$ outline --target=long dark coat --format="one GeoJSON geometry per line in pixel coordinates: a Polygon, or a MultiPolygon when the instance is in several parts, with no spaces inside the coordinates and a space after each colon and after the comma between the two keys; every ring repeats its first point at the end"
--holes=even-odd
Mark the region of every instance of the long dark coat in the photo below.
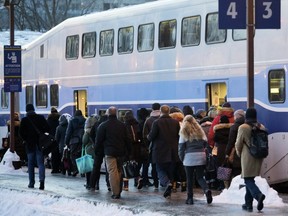
{"type": "Polygon", "coordinates": [[[176,162],[180,161],[178,155],[178,148],[179,134],[180,126],[178,121],[172,118],[168,115],[163,115],[158,119],[153,122],[152,128],[148,136],[148,138],[152,143],[152,162],[155,163],[176,162]]]}

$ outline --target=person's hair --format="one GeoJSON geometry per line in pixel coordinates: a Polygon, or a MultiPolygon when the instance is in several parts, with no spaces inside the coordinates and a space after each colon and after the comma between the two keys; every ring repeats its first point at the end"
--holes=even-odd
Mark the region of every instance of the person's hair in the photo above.
{"type": "Polygon", "coordinates": [[[194,139],[198,140],[202,139],[207,141],[207,137],[206,137],[205,133],[199,124],[192,115],[189,115],[185,116],[183,121],[182,126],[180,130],[180,134],[183,135],[183,136],[185,140],[189,140],[190,142],[194,139]]]}
{"type": "Polygon", "coordinates": [[[152,106],[152,110],[160,110],[161,105],[158,103],[153,103],[152,106]]]}
{"type": "Polygon", "coordinates": [[[74,116],[82,116],[83,115],[81,110],[76,110],[74,116]]]}
{"type": "Polygon", "coordinates": [[[182,110],[183,110],[183,112],[184,116],[189,115],[193,115],[194,114],[193,110],[189,105],[185,105],[182,110]]]}
{"type": "Polygon", "coordinates": [[[234,115],[236,118],[245,117],[245,111],[241,109],[239,109],[235,111],[234,114],[234,115]]]}
{"type": "Polygon", "coordinates": [[[109,107],[107,111],[109,112],[107,112],[108,116],[110,116],[115,115],[116,117],[117,111],[116,107],[112,106],[110,107],[109,107]]]}
{"type": "Polygon", "coordinates": [[[170,111],[170,107],[167,105],[162,105],[160,108],[160,112],[165,115],[169,115],[170,111]]]}

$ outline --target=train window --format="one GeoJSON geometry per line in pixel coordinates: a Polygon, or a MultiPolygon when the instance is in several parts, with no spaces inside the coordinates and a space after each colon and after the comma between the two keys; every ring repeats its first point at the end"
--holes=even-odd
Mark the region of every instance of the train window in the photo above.
{"type": "Polygon", "coordinates": [[[46,108],[47,106],[47,94],[48,90],[47,85],[37,85],[36,88],[36,105],[37,107],[46,108]]]}
{"type": "Polygon", "coordinates": [[[95,57],[96,53],[96,32],[90,32],[88,33],[84,33],[82,37],[82,57],[84,58],[88,58],[95,57]]]}
{"type": "Polygon", "coordinates": [[[129,111],[133,111],[130,109],[119,109],[118,112],[118,119],[123,122],[124,122],[124,117],[126,112],[129,111]]]}
{"type": "Polygon", "coordinates": [[[134,29],[131,25],[130,27],[120,28],[118,32],[118,53],[132,53],[133,49],[134,33],[134,29]]]}
{"type": "Polygon", "coordinates": [[[26,86],[26,104],[33,104],[33,86],[26,86]]]}
{"type": "Polygon", "coordinates": [[[58,107],[59,105],[59,85],[57,84],[52,84],[50,87],[50,105],[53,106],[58,107]]]}
{"type": "Polygon", "coordinates": [[[137,47],[139,52],[148,51],[150,51],[154,49],[154,30],[155,28],[153,23],[149,24],[140,25],[138,29],[138,45],[137,47]]]}
{"type": "Polygon", "coordinates": [[[9,102],[9,96],[8,92],[5,92],[3,87],[1,90],[1,108],[8,108],[9,102]]]}
{"type": "Polygon", "coordinates": [[[176,45],[176,39],[177,23],[175,19],[173,20],[169,20],[160,22],[159,27],[159,43],[158,45],[160,49],[163,48],[174,48],[176,45]]]}
{"type": "Polygon", "coordinates": [[[100,41],[99,39],[100,46],[99,44],[100,49],[99,50],[100,56],[106,56],[113,55],[114,47],[114,30],[105,30],[100,32],[100,41]]]}
{"type": "Polygon", "coordinates": [[[66,59],[70,60],[73,59],[77,59],[79,54],[79,35],[74,35],[72,36],[68,36],[66,39],[66,56],[65,54],[66,59]]]}
{"type": "Polygon", "coordinates": [[[100,109],[98,112],[99,117],[100,116],[104,116],[106,113],[106,109],[100,109]]]}
{"type": "Polygon", "coordinates": [[[285,93],[286,89],[285,82],[286,84],[285,77],[285,72],[286,71],[278,69],[280,70],[273,70],[269,71],[268,77],[269,87],[269,91],[268,96],[269,94],[269,99],[270,103],[284,103],[285,101],[286,96],[285,93]]]}
{"type": "Polygon", "coordinates": [[[183,18],[182,23],[181,41],[181,45],[184,46],[195,46],[200,44],[201,23],[201,21],[200,16],[192,16],[194,17],[189,17],[183,18]]]}
{"type": "Polygon", "coordinates": [[[232,32],[232,36],[234,41],[245,40],[247,39],[247,30],[245,29],[233,29],[232,32]]]}
{"type": "Polygon", "coordinates": [[[227,31],[224,29],[219,29],[218,24],[218,13],[210,13],[212,14],[208,14],[206,20],[206,37],[205,39],[207,44],[224,43],[226,40],[227,31]]]}

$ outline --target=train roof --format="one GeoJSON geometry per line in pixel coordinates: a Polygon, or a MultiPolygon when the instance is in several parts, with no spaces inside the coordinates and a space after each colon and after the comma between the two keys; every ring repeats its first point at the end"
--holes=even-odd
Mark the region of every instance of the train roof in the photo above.
{"type": "Polygon", "coordinates": [[[159,0],[157,1],[144,3],[142,4],[126,6],[126,7],[112,9],[105,11],[97,12],[76,17],[69,18],[65,20],[35,40],[23,46],[23,49],[28,48],[33,44],[39,43],[50,35],[62,30],[63,29],[70,26],[74,26],[98,22],[110,21],[115,19],[118,20],[122,18],[131,17],[143,14],[160,12],[165,10],[169,10],[177,8],[187,7],[187,5],[196,5],[214,3],[219,1],[215,0],[176,0],[178,1],[172,0],[159,0]]]}

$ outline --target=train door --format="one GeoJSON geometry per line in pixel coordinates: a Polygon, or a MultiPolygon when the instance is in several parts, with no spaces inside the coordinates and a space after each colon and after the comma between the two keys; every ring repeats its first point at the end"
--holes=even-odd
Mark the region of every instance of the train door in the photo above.
{"type": "Polygon", "coordinates": [[[76,109],[77,110],[81,110],[83,115],[83,116],[87,117],[88,116],[87,101],[87,91],[85,90],[74,90],[74,102],[75,106],[74,113],[76,109]]]}
{"type": "Polygon", "coordinates": [[[220,106],[226,101],[227,93],[227,87],[225,82],[217,82],[215,83],[207,83],[206,86],[206,96],[208,109],[212,106],[220,106]]]}

